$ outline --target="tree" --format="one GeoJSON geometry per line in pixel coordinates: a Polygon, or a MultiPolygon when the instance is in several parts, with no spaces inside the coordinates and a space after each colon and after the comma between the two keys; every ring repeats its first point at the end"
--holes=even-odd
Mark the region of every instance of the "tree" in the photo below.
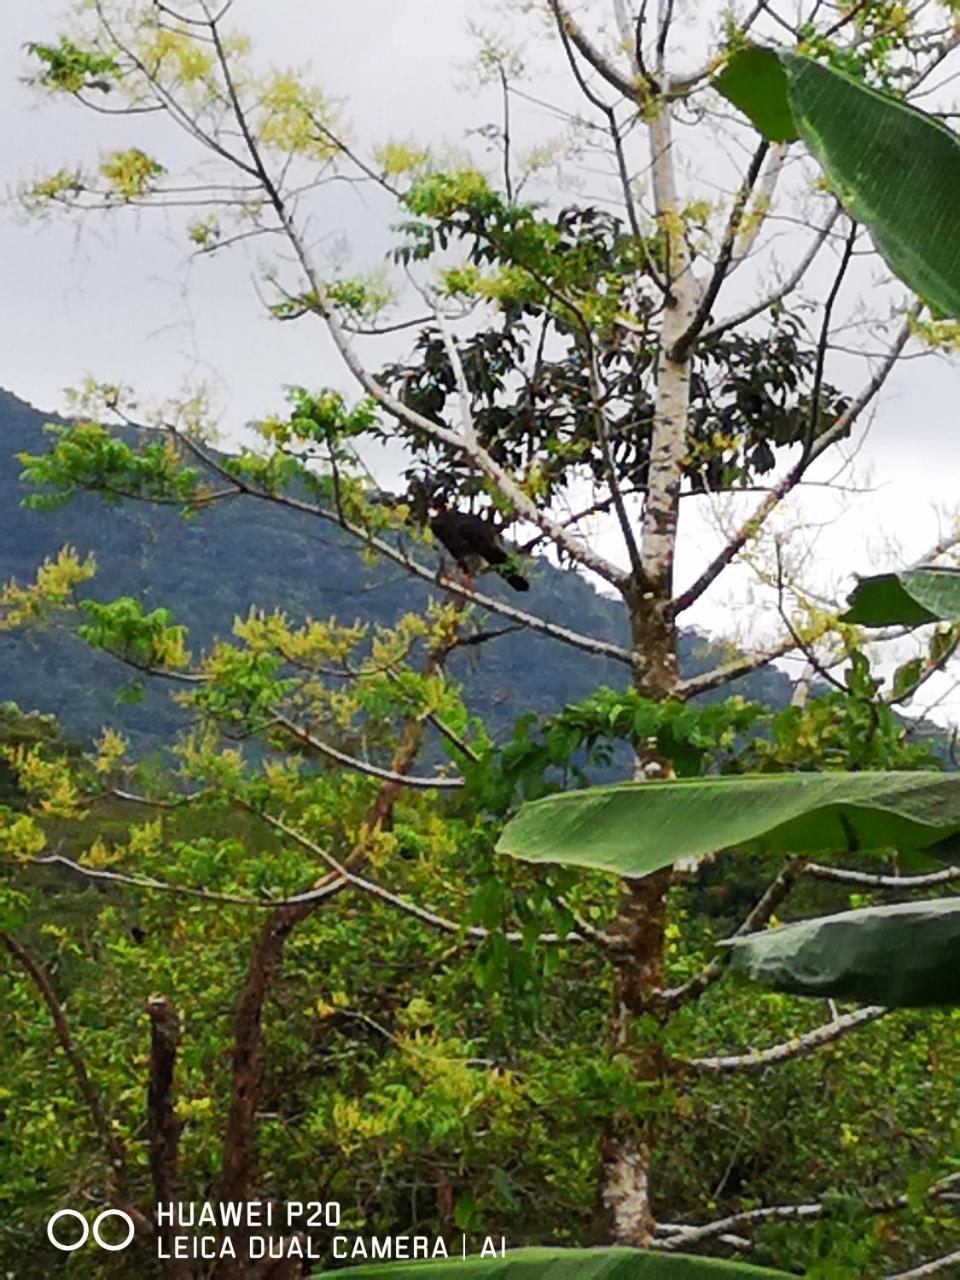
{"type": "MultiPolygon", "coordinates": [[[[300,854],[283,872],[283,895],[256,938],[236,1008],[230,1106],[217,1190],[227,1200],[250,1192],[264,1006],[292,931],[332,896],[355,889],[448,933],[459,925],[422,906],[400,867],[401,894],[367,874],[430,818],[411,794],[464,791],[463,830],[486,857],[519,785],[531,795],[550,787],[549,765],[575,765],[575,751],[613,736],[630,742],[638,777],[653,784],[712,766],[757,713],[734,702],[702,710],[691,699],[786,653],[801,652],[820,670],[851,660],[843,686],[878,734],[877,688],[851,634],[780,568],[774,583],[784,635],[763,650],[688,679],[676,669],[677,621],[748,549],[759,546],[771,517],[870,408],[909,341],[950,336],[890,293],[876,327],[892,335],[849,396],[827,381],[864,234],[802,164],[802,195],[817,228],[789,271],[768,283],[779,198],[794,200],[785,144],[757,142],[725,208],[680,195],[681,113],[714,101],[711,78],[740,51],[748,35],[785,33],[765,4],[725,22],[721,43],[695,73],[671,69],[673,5],[662,5],[654,28],[615,3],[616,46],[610,53],[591,21],[550,0],[557,50],[582,98],[576,122],[605,154],[619,183],[617,215],[586,206],[520,202],[507,116],[494,134],[504,162],[498,179],[387,143],[371,156],[351,143],[322,93],[286,75],[259,76],[232,25],[232,7],[86,6],[72,37],[33,46],[40,83],[98,109],[141,115],[146,149],[153,114],[181,128],[204,164],[186,193],[160,157],[138,147],[35,183],[27,194],[33,206],[111,211],[192,206],[184,234],[200,254],[220,253],[238,239],[279,237],[287,252],[266,275],[277,321],[321,324],[366,398],[353,405],[338,391],[294,391],[290,412],[259,424],[264,449],[224,457],[206,443],[202,407],[191,403],[143,420],[122,386],[90,386],[78,407],[79,425],[62,431],[49,454],[26,461],[28,479],[55,502],[88,488],[109,497],[174,502],[191,514],[239,496],[310,511],[426,582],[436,577],[420,551],[423,504],[438,492],[514,526],[518,542],[592,575],[623,597],[632,625],[629,647],[566,628],[468,582],[444,580],[445,603],[372,642],[347,628],[252,616],[240,629],[241,646],[220,645],[195,666],[169,613],[79,599],[80,633],[141,671],[183,682],[204,725],[339,767],[304,779],[298,766],[257,779],[208,735],[183,749],[188,776],[255,814],[300,854]],[[632,688],[559,714],[540,745],[526,725],[499,755],[442,680],[443,661],[478,610],[622,663],[632,688]],[[379,370],[363,355],[364,337],[393,324],[380,280],[339,276],[318,256],[307,231],[310,203],[329,181],[346,176],[376,184],[403,217],[396,257],[419,298],[414,355],[379,370]],[[686,494],[749,493],[762,489],[758,503],[689,585],[673,581],[681,499],[686,494]],[[388,503],[369,488],[362,463],[366,444],[397,439],[409,453],[409,491],[388,503]],[[440,731],[459,773],[415,773],[415,763],[428,724],[440,731]],[[834,260],[808,327],[796,302],[820,254],[834,260]],[[590,520],[609,512],[622,547],[611,557],[589,538],[590,520]],[[723,311],[731,280],[754,273],[749,304],[723,311]],[[304,895],[311,858],[331,869],[304,895]],[[639,191],[635,173],[649,164],[649,192],[639,191]]],[[[608,1099],[600,1148],[601,1239],[634,1245],[657,1243],[650,1177],[672,1067],[665,1048],[671,1014],[710,984],[694,976],[679,997],[666,980],[669,892],[689,874],[664,865],[623,877],[614,923],[599,927],[576,908],[600,890],[566,871],[519,879],[508,894],[487,874],[473,899],[491,987],[512,964],[522,993],[530,945],[595,946],[610,986],[608,1099]]],[[[953,49],[953,25],[934,4],[909,17],[898,5],[815,6],[789,39],[801,52],[903,96],[919,89],[953,49]]],[[[9,591],[4,604],[13,623],[72,605],[91,568],[67,553],[29,588],[9,591]]],[[[60,818],[75,817],[87,782],[61,783],[54,810],[38,753],[23,753],[19,767],[60,818]]],[[[942,666],[957,637],[937,631],[926,656],[891,692],[903,699],[942,666]]],[[[780,874],[748,919],[755,930],[778,908],[795,877],[780,874]]],[[[492,45],[485,56],[511,107],[517,100],[512,59],[492,45]]],[[[114,778],[123,757],[108,738],[97,759],[100,777],[114,778]]],[[[867,1020],[857,1012],[831,1022],[829,1041],[867,1020]]]]}

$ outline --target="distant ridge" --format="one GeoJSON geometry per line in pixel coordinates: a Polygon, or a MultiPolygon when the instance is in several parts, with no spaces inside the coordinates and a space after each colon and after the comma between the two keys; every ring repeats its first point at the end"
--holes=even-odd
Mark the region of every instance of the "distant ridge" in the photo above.
{"type": "MultiPolygon", "coordinates": [[[[114,508],[87,494],[60,510],[42,513],[23,508],[17,453],[44,450],[43,422],[55,420],[6,390],[0,392],[0,582],[31,579],[41,561],[66,543],[96,555],[98,571],[90,592],[103,600],[129,594],[151,609],[163,604],[191,628],[190,643],[199,649],[216,636],[228,637],[235,615],[245,615],[251,606],[283,608],[294,621],[306,615],[389,622],[423,602],[431,589],[388,562],[365,566],[348,534],[308,516],[240,497],[186,522],[171,508],[130,503],[114,508]]],[[[94,654],[67,635],[56,634],[0,635],[0,700],[56,715],[68,732],[86,742],[108,723],[122,727],[140,751],[163,746],[184,721],[166,689],[148,680],[144,701],[134,706],[116,702],[115,693],[132,675],[107,656],[94,654]]],[[[584,695],[601,682],[622,688],[628,676],[622,665],[574,651],[553,640],[528,633],[513,633],[455,655],[451,671],[465,685],[469,706],[495,730],[503,732],[523,710],[545,712],[584,695]]],[[[539,560],[523,608],[598,637],[627,643],[627,620],[620,602],[602,597],[579,575],[539,560]]],[[[768,667],[736,683],[736,692],[773,706],[786,705],[793,688],[787,675],[768,667]]],[[[725,654],[697,631],[684,631],[681,640],[681,670],[686,676],[724,660],[725,654]]],[[[509,593],[491,577],[483,583],[489,593],[509,593]]]]}

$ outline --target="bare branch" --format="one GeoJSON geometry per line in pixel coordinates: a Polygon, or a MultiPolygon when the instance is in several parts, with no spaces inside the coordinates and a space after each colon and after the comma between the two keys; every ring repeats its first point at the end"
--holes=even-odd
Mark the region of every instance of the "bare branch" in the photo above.
{"type": "Polygon", "coordinates": [[[833,309],[852,256],[859,228],[857,222],[852,220],[836,274],[823,308],[820,334],[817,346],[816,366],[811,394],[810,414],[804,441],[800,465],[805,465],[813,450],[820,413],[820,399],[833,309]]]}
{"type": "Polygon", "coordinates": [[[721,1236],[732,1230],[736,1230],[772,1221],[792,1221],[815,1220],[824,1215],[824,1206],[818,1202],[801,1204],[770,1206],[738,1213],[706,1224],[689,1226],[658,1224],[658,1234],[669,1230],[669,1237],[654,1241],[654,1247],[661,1250],[685,1249],[691,1245],[721,1236]]]}
{"type": "Polygon", "coordinates": [[[684,1065],[700,1071],[720,1072],[753,1071],[812,1054],[821,1047],[838,1039],[861,1026],[874,1021],[890,1012],[889,1008],[882,1006],[864,1006],[789,1041],[760,1051],[755,1051],[742,1055],[707,1057],[690,1060],[684,1065]]]}
{"type": "Polygon", "coordinates": [[[690,351],[711,313],[714,304],[730,268],[735,248],[747,205],[769,148],[767,141],[763,140],[756,149],[732,206],[714,269],[709,281],[701,294],[699,302],[690,323],[675,343],[670,353],[670,358],[675,361],[682,361],[690,351]]]}
{"type": "Polygon", "coordinates": [[[428,777],[407,774],[403,775],[352,756],[315,737],[306,729],[282,714],[278,714],[271,722],[280,726],[300,742],[327,758],[351,770],[385,781],[391,781],[408,788],[420,790],[443,790],[460,789],[465,785],[463,778],[440,775],[428,777]]]}
{"type": "Polygon", "coordinates": [[[665,70],[666,54],[666,48],[673,16],[674,0],[660,0],[660,14],[656,45],[656,64],[658,72],[662,77],[665,70]]]}
{"type": "Polygon", "coordinates": [[[916,678],[909,687],[896,696],[891,695],[883,700],[886,705],[894,706],[908,701],[935,675],[943,671],[960,647],[960,627],[954,627],[942,635],[945,642],[941,651],[937,656],[928,656],[916,678]]]}
{"type": "Polygon", "coordinates": [[[565,7],[559,0],[549,0],[550,7],[558,26],[585,59],[603,79],[630,101],[636,101],[640,83],[624,73],[606,58],[587,36],[565,7]]]}
{"type": "MultiPolygon", "coordinates": [[[[170,424],[157,429],[128,421],[127,425],[146,431],[162,430],[170,434],[214,472],[231,482],[242,495],[302,512],[337,526],[379,554],[430,584],[437,584],[437,571],[420,563],[407,553],[361,526],[340,518],[338,514],[289,495],[261,490],[236,477],[195,441],[170,424]]],[[[635,655],[626,647],[584,635],[520,609],[508,602],[484,594],[451,579],[442,583],[447,594],[506,618],[524,627],[584,651],[629,665],[635,663],[635,655]]],[[[199,682],[204,678],[151,670],[147,673],[199,682]]]]}
{"type": "Polygon", "coordinates": [[[754,513],[739,529],[716,558],[709,564],[690,587],[674,599],[673,607],[675,617],[695,603],[739,553],[756,535],[768,517],[801,480],[808,466],[846,433],[883,386],[912,334],[912,322],[921,309],[918,304],[912,308],[878,369],[850,405],[818,439],[775,487],[754,513]]]}
{"type": "Polygon", "coordinates": [[[803,869],[803,873],[817,879],[830,882],[855,885],[877,889],[887,889],[904,892],[914,889],[924,889],[960,881],[960,867],[949,867],[936,872],[906,876],[874,873],[810,863],[803,869]]]}
{"type": "Polygon", "coordinates": [[[921,1280],[925,1277],[939,1274],[960,1265],[960,1251],[956,1251],[902,1272],[894,1273],[888,1276],[885,1280],[921,1280]]]}
{"type": "MultiPolygon", "coordinates": [[[[277,818],[260,812],[259,817],[269,825],[331,865],[335,875],[354,887],[445,933],[483,941],[492,936],[491,931],[480,926],[464,926],[408,900],[358,875],[333,859],[331,855],[308,837],[277,818]]],[[[562,936],[555,933],[543,933],[536,939],[539,945],[562,945],[594,941],[610,947],[618,945],[618,940],[589,926],[584,930],[579,921],[581,933],[572,931],[562,936]]],[[[507,932],[501,935],[511,943],[523,943],[523,935],[518,932],[507,932]]]]}
{"type": "Polygon", "coordinates": [[[131,874],[86,866],[60,854],[47,854],[27,859],[28,865],[54,865],[61,866],[91,881],[118,884],[150,891],[190,897],[220,904],[271,910],[317,904],[346,885],[346,880],[333,891],[328,885],[283,899],[265,897],[259,898],[221,892],[159,880],[152,877],[131,874]]]}
{"type": "Polygon", "coordinates": [[[778,643],[763,651],[751,654],[747,654],[717,668],[683,680],[678,683],[672,696],[686,700],[724,685],[763,667],[793,651],[798,646],[795,636],[789,635],[778,643]]]}
{"type": "MultiPolygon", "coordinates": [[[[653,1247],[671,1252],[674,1248],[683,1248],[708,1240],[721,1238],[731,1231],[738,1231],[772,1221],[805,1221],[816,1220],[828,1214],[829,1209],[818,1201],[803,1203],[767,1206],[736,1213],[705,1224],[680,1224],[658,1223],[656,1229],[658,1238],[653,1247]]],[[[867,1211],[883,1214],[909,1207],[909,1198],[904,1194],[891,1200],[882,1200],[865,1204],[867,1211]]],[[[960,1175],[952,1175],[931,1185],[926,1194],[931,1199],[945,1198],[948,1188],[955,1184],[960,1175]]],[[[902,1280],[901,1276],[892,1276],[885,1280],[902,1280]]],[[[906,1276],[919,1274],[911,1271],[906,1276]]]]}
{"type": "MultiPolygon", "coordinates": [[[[751,934],[763,928],[777,909],[787,898],[803,869],[803,862],[799,859],[789,859],[759,900],[730,937],[736,938],[751,934]]],[[[661,1001],[668,1007],[675,1007],[695,998],[721,977],[726,967],[725,957],[720,957],[708,963],[699,973],[680,986],[660,992],[661,1001]]]]}
{"type": "Polygon", "coordinates": [[[838,201],[826,223],[818,232],[808,248],[786,280],[758,302],[729,317],[725,318],[702,332],[700,340],[705,342],[741,325],[761,314],[793,292],[798,286],[832,232],[833,227],[843,210],[838,201]]]}

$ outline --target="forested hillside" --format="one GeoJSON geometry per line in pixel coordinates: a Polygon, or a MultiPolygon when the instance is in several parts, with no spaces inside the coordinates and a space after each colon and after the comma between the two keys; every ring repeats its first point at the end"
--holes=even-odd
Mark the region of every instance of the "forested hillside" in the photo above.
{"type": "MultiPolygon", "coordinates": [[[[192,646],[199,649],[215,636],[229,635],[235,615],[245,615],[254,603],[261,609],[283,608],[294,622],[308,616],[390,625],[405,611],[420,609],[430,589],[393,565],[364,563],[353,540],[308,516],[239,499],[185,520],[169,506],[106,506],[100,497],[80,498],[64,510],[40,512],[24,508],[18,452],[40,453],[45,444],[43,425],[51,419],[8,392],[0,392],[0,581],[33,579],[38,563],[67,543],[96,557],[98,569],[90,594],[106,600],[129,594],[149,609],[163,605],[189,626],[192,646]]],[[[119,724],[140,751],[162,745],[176,729],[181,717],[166,688],[147,681],[141,701],[117,701],[117,694],[130,688],[130,674],[107,656],[94,653],[65,633],[0,633],[0,699],[56,715],[70,734],[86,741],[106,723],[119,724]]],[[[547,638],[512,631],[486,643],[466,648],[451,661],[451,674],[464,683],[469,702],[495,730],[507,729],[522,708],[544,712],[587,694],[599,684],[623,685],[622,665],[573,651],[547,638]]],[[[560,571],[540,558],[526,603],[538,615],[623,644],[629,628],[622,602],[601,596],[578,573],[560,571]]],[[[764,669],[737,683],[737,692],[773,707],[789,700],[790,680],[777,669],[764,669]]],[[[687,630],[681,636],[680,659],[683,675],[715,665],[719,654],[698,631],[687,630]]],[[[484,585],[493,595],[509,591],[492,577],[484,585]]]]}

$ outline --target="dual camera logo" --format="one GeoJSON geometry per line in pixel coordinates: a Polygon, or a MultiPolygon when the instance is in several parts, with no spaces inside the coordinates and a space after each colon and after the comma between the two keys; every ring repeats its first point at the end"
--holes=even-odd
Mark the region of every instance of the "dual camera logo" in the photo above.
{"type": "Polygon", "coordinates": [[[52,1215],[47,1224],[47,1236],[53,1246],[62,1252],[72,1252],[86,1244],[91,1233],[96,1244],[103,1250],[112,1252],[124,1250],[130,1243],[135,1233],[133,1219],[126,1213],[117,1209],[108,1209],[101,1212],[94,1220],[92,1226],[80,1212],[72,1209],[62,1209],[52,1215]],[[118,1243],[104,1238],[101,1229],[105,1221],[117,1217],[126,1225],[127,1233],[125,1239],[118,1243]],[[64,1219],[74,1219],[79,1224],[80,1232],[78,1239],[69,1238],[76,1234],[72,1228],[57,1230],[57,1226],[64,1219]],[[61,1236],[69,1237],[66,1241],[61,1236]]]}

